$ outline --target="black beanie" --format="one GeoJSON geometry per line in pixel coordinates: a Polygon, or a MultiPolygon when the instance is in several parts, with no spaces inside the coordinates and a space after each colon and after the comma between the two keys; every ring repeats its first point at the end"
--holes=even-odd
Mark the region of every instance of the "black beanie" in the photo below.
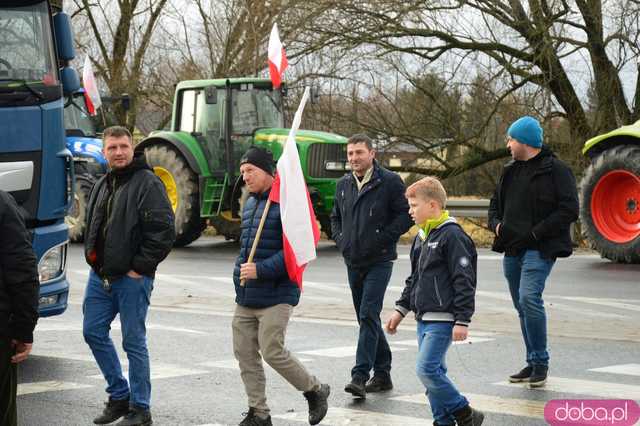
{"type": "Polygon", "coordinates": [[[251,146],[245,153],[242,157],[240,161],[240,165],[248,163],[253,165],[265,171],[270,175],[274,175],[274,162],[272,153],[268,150],[264,148],[256,146],[251,146]]]}

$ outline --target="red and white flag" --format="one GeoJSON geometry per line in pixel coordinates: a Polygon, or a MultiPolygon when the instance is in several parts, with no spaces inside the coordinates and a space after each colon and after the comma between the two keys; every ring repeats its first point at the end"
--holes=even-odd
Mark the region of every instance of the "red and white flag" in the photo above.
{"type": "Polygon", "coordinates": [[[270,36],[268,44],[268,61],[271,80],[274,88],[279,88],[282,81],[282,76],[285,70],[288,66],[288,63],[284,49],[280,40],[277,24],[274,23],[270,36]]]}
{"type": "Polygon", "coordinates": [[[94,75],[90,59],[87,55],[84,63],[82,79],[84,88],[84,93],[88,111],[92,115],[96,115],[96,111],[101,105],[101,100],[94,75]]]}
{"type": "Polygon", "coordinates": [[[279,203],[283,232],[283,247],[286,267],[290,279],[298,284],[302,289],[302,277],[306,264],[316,258],[316,247],[320,236],[320,232],[304,178],[295,139],[295,135],[300,125],[301,116],[309,96],[309,90],[307,86],[295,116],[281,156],[277,163],[277,174],[270,192],[270,201],[279,203]]]}

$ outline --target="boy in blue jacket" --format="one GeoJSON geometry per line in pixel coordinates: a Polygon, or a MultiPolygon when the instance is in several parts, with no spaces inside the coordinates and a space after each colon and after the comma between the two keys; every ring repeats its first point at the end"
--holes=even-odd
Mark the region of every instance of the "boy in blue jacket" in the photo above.
{"type": "Polygon", "coordinates": [[[393,313],[386,324],[387,332],[395,334],[399,324],[409,311],[415,312],[419,350],[416,367],[417,375],[426,388],[435,426],[480,426],[485,418],[483,413],[470,407],[469,403],[447,376],[446,353],[453,341],[464,341],[467,337],[469,324],[474,311],[477,262],[477,253],[473,242],[446,209],[446,192],[440,181],[433,177],[426,177],[408,187],[406,194],[409,204],[409,212],[419,229],[411,249],[411,275],[407,278],[405,287],[393,313]]]}

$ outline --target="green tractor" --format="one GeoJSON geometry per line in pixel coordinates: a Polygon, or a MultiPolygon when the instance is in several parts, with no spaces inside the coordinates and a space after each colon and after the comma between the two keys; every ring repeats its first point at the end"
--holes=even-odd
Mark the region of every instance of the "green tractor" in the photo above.
{"type": "MultiPolygon", "coordinates": [[[[144,150],[149,164],[164,183],[176,217],[176,247],[185,246],[197,239],[206,227],[207,221],[228,239],[238,239],[240,230],[240,213],[245,193],[239,171],[239,160],[250,145],[260,145],[270,150],[276,159],[280,157],[289,129],[284,128],[283,89],[274,90],[269,79],[247,78],[182,81],[176,87],[170,131],[155,131],[136,146],[136,150],[144,150]]],[[[329,215],[332,209],[337,180],[346,172],[346,137],[323,132],[299,130],[295,136],[304,174],[317,218],[323,231],[330,237],[329,215]]]]}
{"type": "Polygon", "coordinates": [[[616,262],[627,263],[640,263],[640,120],[634,124],[625,126],[586,141],[583,151],[591,160],[591,164],[587,169],[581,183],[581,222],[586,235],[592,246],[604,257],[616,262]]]}

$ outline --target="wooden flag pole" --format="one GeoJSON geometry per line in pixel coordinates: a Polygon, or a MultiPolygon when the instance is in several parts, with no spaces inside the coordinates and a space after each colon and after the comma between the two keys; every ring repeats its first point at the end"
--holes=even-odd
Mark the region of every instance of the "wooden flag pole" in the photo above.
{"type": "MultiPolygon", "coordinates": [[[[256,234],[255,238],[253,242],[251,250],[248,258],[247,263],[252,263],[263,229],[271,203],[271,199],[268,199],[263,212],[256,234]]],[[[240,282],[240,286],[244,287],[246,279],[242,279],[240,282]]]]}

